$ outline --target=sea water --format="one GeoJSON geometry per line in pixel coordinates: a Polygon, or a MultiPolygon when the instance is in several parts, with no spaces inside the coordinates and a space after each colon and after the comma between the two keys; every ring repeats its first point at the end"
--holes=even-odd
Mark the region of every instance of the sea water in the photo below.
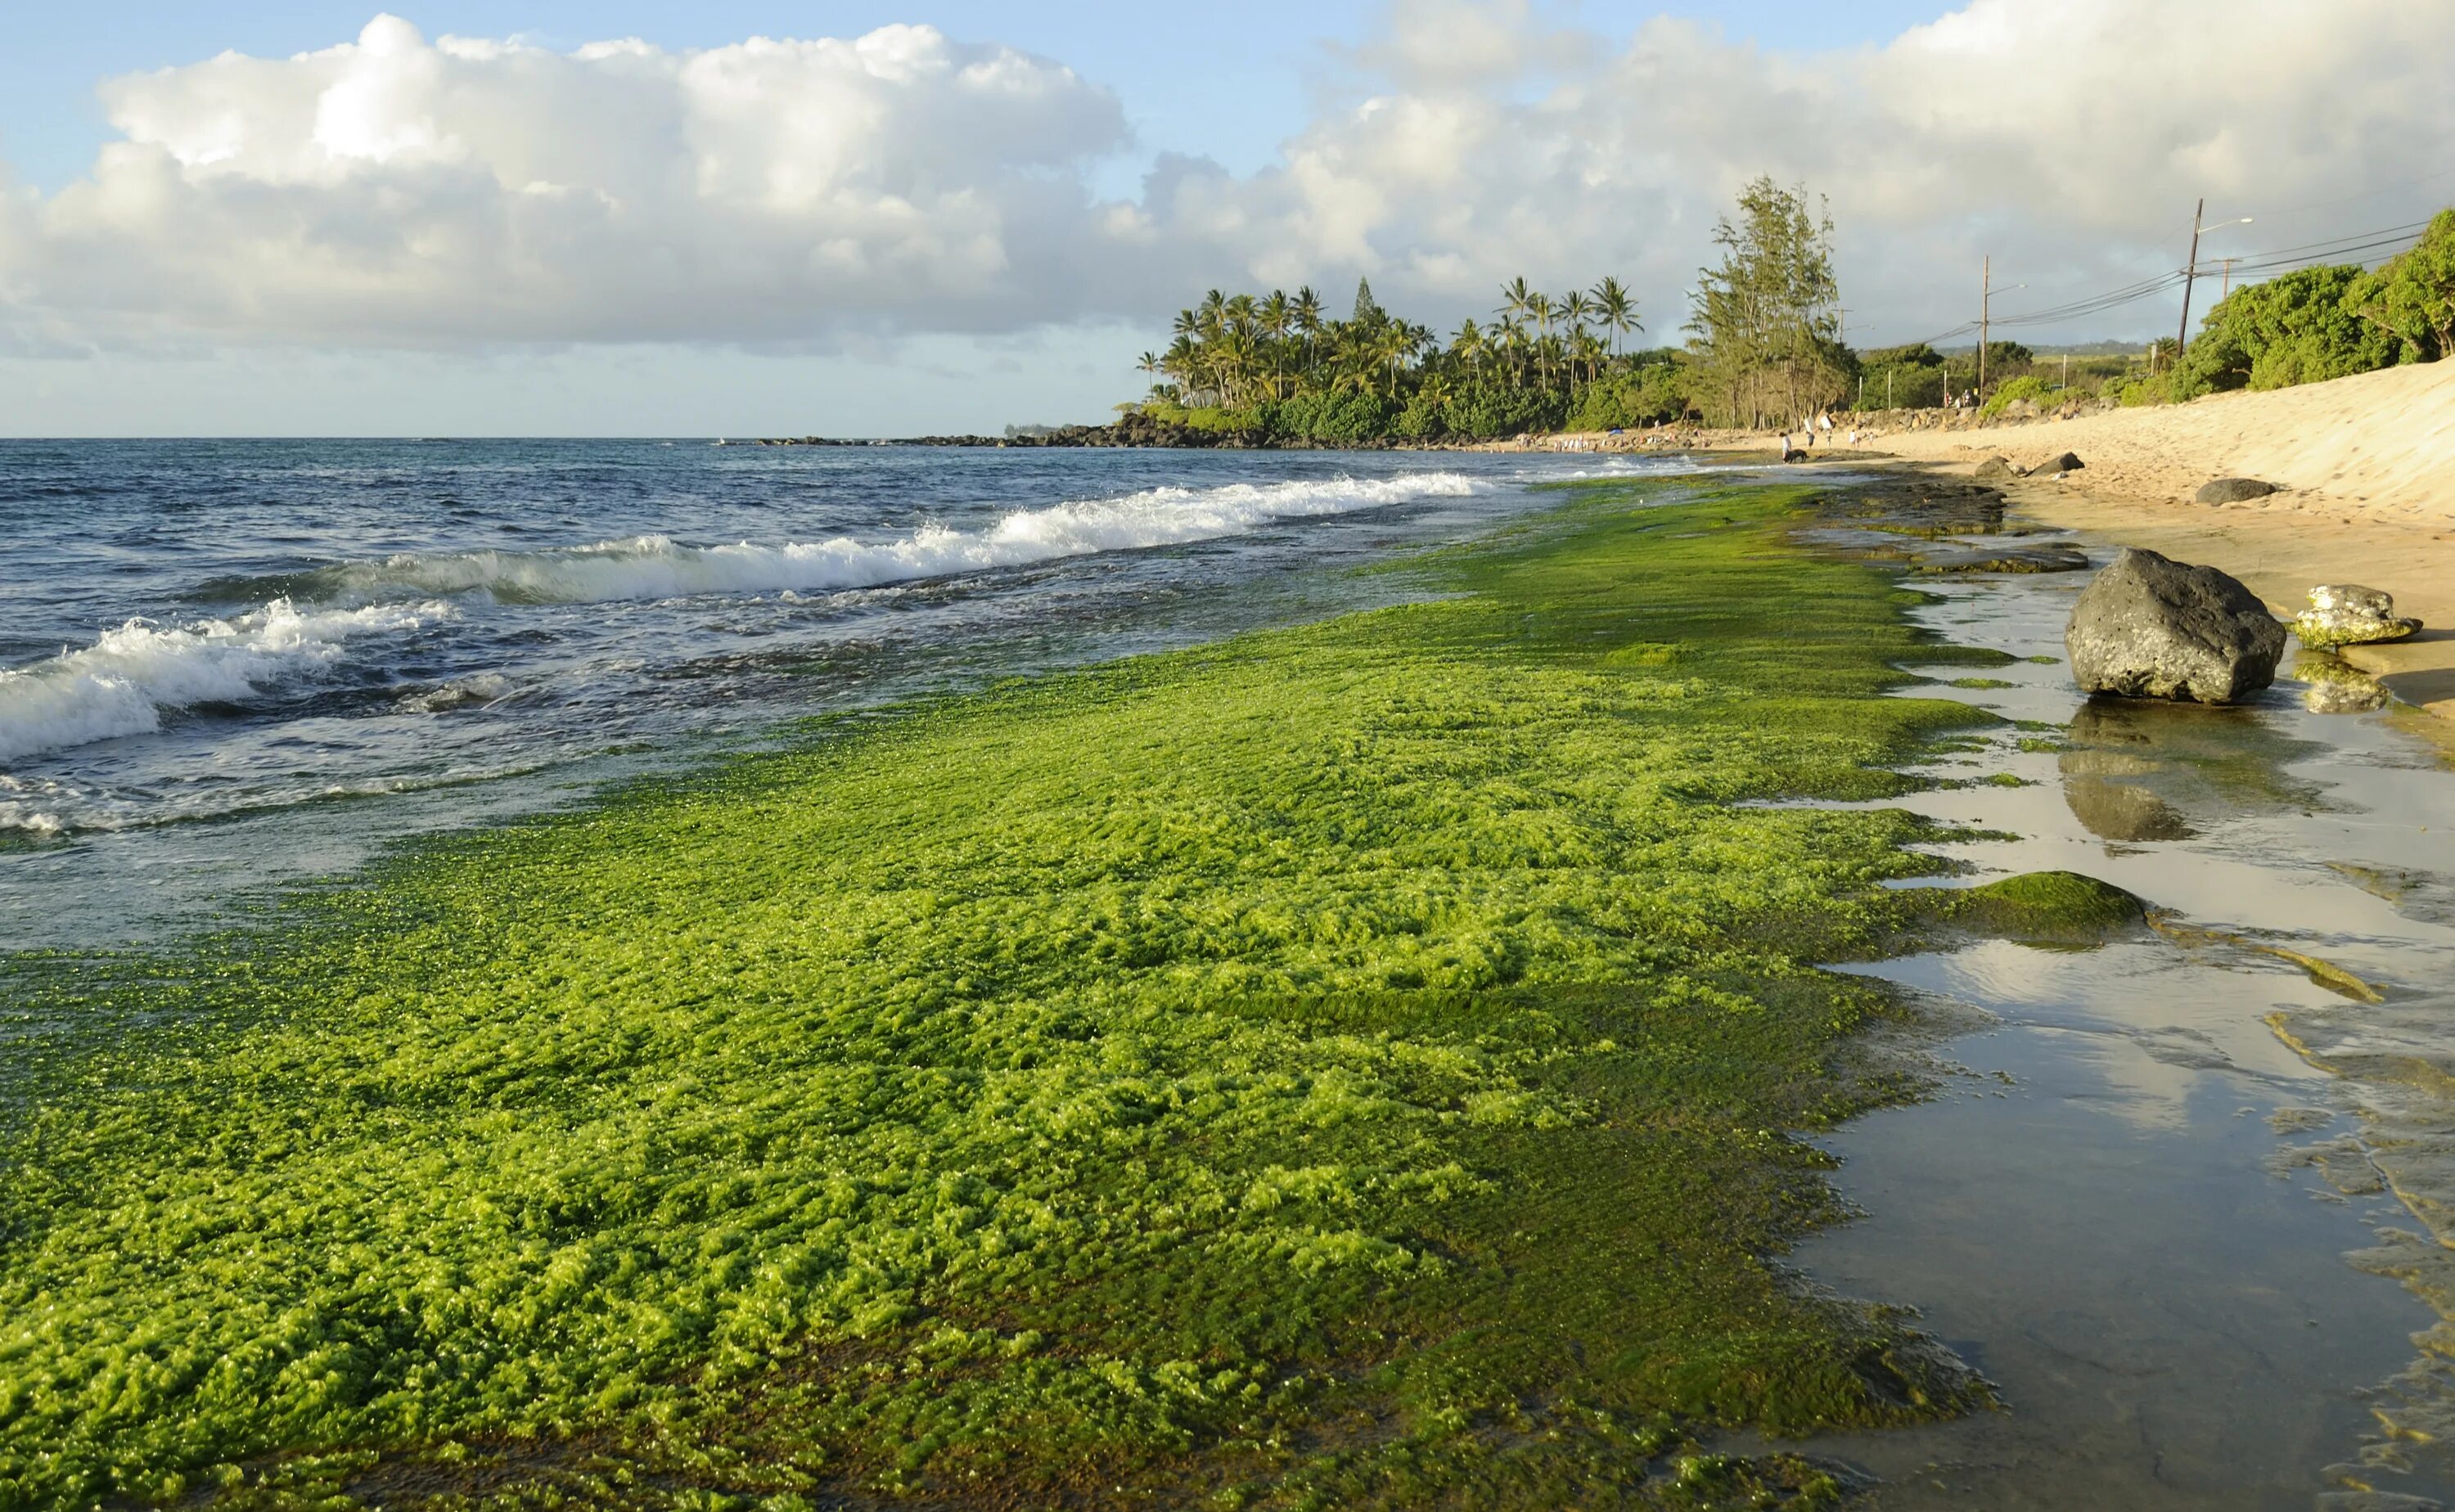
{"type": "Polygon", "coordinates": [[[1330,614],[1408,591],[1345,569],[1413,548],[1467,537],[1537,503],[1525,485],[1551,477],[1685,470],[1682,461],[1492,454],[717,446],[705,440],[0,442],[0,947],[108,945],[198,927],[271,884],[359,864],[387,840],[571,802],[615,779],[650,776],[773,738],[799,718],[1330,614]]]}

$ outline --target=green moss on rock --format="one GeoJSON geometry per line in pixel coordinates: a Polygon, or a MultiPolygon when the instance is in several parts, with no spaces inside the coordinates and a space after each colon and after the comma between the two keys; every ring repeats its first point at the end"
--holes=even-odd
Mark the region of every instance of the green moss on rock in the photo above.
{"type": "Polygon", "coordinates": [[[1961,927],[2026,942],[2076,945],[2097,945],[2145,926],[2147,904],[2126,890],[2080,874],[2059,870],[2023,874],[1968,889],[1938,891],[1938,914],[1961,927]]]}

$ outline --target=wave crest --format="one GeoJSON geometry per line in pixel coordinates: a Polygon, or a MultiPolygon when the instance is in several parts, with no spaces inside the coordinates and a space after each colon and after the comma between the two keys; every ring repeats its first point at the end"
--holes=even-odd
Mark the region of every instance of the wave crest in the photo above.
{"type": "Polygon", "coordinates": [[[345,642],[363,635],[412,630],[454,615],[451,606],[438,602],[301,610],[286,597],[231,618],[205,618],[175,627],[135,617],[102,635],[94,644],[18,670],[0,670],[0,761],[159,729],[162,711],[212,703],[247,701],[276,686],[313,678],[342,658],[345,642]]]}
{"type": "Polygon", "coordinates": [[[983,530],[928,525],[889,539],[866,541],[848,535],[770,546],[748,543],[693,547],[655,534],[534,553],[488,551],[436,554],[400,554],[379,562],[343,564],[283,581],[294,595],[314,601],[361,605],[401,598],[480,595],[505,603],[575,604],[751,593],[842,591],[1107,552],[1179,544],[1232,534],[1278,519],[1326,516],[1473,492],[1477,485],[1458,473],[1433,473],[1389,479],[1342,479],[1150,490],[1115,499],[1066,503],[1008,514],[983,530]]]}

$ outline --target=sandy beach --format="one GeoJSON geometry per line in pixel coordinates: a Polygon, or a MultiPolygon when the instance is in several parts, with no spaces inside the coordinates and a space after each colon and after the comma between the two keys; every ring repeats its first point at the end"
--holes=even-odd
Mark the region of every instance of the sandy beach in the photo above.
{"type": "MultiPolygon", "coordinates": [[[[2422,634],[2399,643],[2344,648],[2344,659],[2379,677],[2400,700],[2455,721],[2455,361],[2399,368],[2283,390],[2213,395],[2191,403],[1954,430],[1859,432],[1856,445],[1816,450],[1816,460],[1899,460],[1964,475],[1996,455],[2024,468],[2071,451],[2085,467],[2059,479],[2012,479],[2004,490],[2018,508],[2040,522],[2075,529],[2232,572],[2285,617],[2306,607],[2307,591],[2321,582],[2358,582],[2392,593],[2402,613],[2424,619],[2422,634]],[[2277,485],[2278,492],[2260,500],[2213,506],[2194,502],[2199,488],[2218,477],[2252,477],[2277,485]]],[[[1495,445],[1494,450],[1650,451],[1653,436],[1573,434],[1495,445]]],[[[1714,432],[1661,437],[1694,450],[1762,452],[1775,440],[1768,433],[1714,432]]]]}
{"type": "Polygon", "coordinates": [[[2016,505],[2035,517],[2223,569],[2242,578],[2283,615],[2300,611],[2311,585],[2356,581],[2393,593],[2402,612],[2423,618],[2425,631],[2405,642],[2345,648],[2344,658],[2379,677],[2401,700],[2455,719],[2455,362],[2406,367],[2279,391],[2215,395],[2190,404],[1958,432],[1900,432],[1870,438],[1866,450],[1962,473],[1998,454],[2024,467],[2070,450],[2086,467],[2061,480],[2019,480],[2006,489],[2016,505]],[[2278,484],[2280,492],[2262,500],[2216,506],[2192,502],[2202,483],[2223,476],[2247,476],[2278,484]]]}

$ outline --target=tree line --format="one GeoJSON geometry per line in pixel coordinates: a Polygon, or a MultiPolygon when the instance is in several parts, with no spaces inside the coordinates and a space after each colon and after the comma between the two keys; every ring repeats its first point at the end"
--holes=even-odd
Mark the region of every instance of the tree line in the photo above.
{"type": "MultiPolygon", "coordinates": [[[[1715,264],[1699,269],[1679,347],[1636,348],[1628,340],[1646,330],[1636,301],[1615,275],[1555,295],[1516,277],[1501,288],[1489,319],[1467,318],[1446,335],[1385,311],[1363,280],[1342,319],[1309,287],[1262,294],[1211,292],[1176,316],[1168,346],[1139,360],[1152,386],[1135,410],[1149,420],[1248,440],[1350,444],[1378,440],[1484,439],[1549,430],[1595,431],[1686,422],[1750,429],[1787,424],[1821,410],[1931,407],[1976,385],[1975,353],[1946,354],[1923,345],[1857,353],[1843,343],[1829,212],[1804,190],[1759,176],[1714,227],[1715,264]]],[[[2017,342],[1989,343],[1987,403],[2160,402],[2227,387],[2270,387],[2445,354],[2455,348],[2455,210],[2442,213],[2415,248],[2380,269],[2310,269],[2236,290],[2206,314],[2201,335],[2178,354],[2170,339],[2135,359],[2090,357],[2046,365],[2017,342]]]]}

